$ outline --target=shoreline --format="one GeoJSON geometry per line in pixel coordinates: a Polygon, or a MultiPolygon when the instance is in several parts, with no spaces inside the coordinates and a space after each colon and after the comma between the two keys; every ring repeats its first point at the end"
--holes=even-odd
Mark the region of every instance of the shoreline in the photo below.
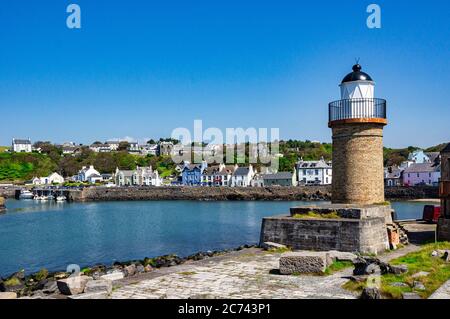
{"type": "MultiPolygon", "coordinates": [[[[234,248],[219,250],[200,251],[196,253],[183,257],[173,254],[162,255],[154,257],[145,257],[142,259],[123,261],[115,261],[109,264],[103,263],[99,263],[80,268],[80,274],[88,276],[98,280],[101,276],[115,274],[123,277],[121,278],[131,278],[136,275],[146,273],[150,273],[157,269],[173,267],[194,261],[198,261],[220,256],[252,248],[258,248],[258,244],[245,244],[234,248]]],[[[68,278],[71,273],[62,270],[50,271],[42,267],[39,271],[28,273],[23,269],[9,275],[4,276],[0,276],[0,292],[13,292],[17,293],[18,297],[30,297],[43,294],[49,297],[62,294],[58,290],[56,283],[57,280],[68,278]],[[7,283],[14,281],[14,285],[7,285],[7,283]]]]}
{"type": "MultiPolygon", "coordinates": [[[[62,191],[69,201],[78,202],[111,201],[123,201],[146,200],[150,201],[169,200],[219,201],[327,201],[331,200],[331,185],[318,185],[316,186],[281,186],[259,187],[220,187],[172,186],[150,187],[91,187],[68,189],[63,189],[62,191]]],[[[386,200],[415,200],[437,202],[438,198],[438,187],[426,186],[418,187],[385,187],[385,196],[386,200]]],[[[0,197],[11,198],[18,197],[19,188],[0,189],[0,197]]]]}

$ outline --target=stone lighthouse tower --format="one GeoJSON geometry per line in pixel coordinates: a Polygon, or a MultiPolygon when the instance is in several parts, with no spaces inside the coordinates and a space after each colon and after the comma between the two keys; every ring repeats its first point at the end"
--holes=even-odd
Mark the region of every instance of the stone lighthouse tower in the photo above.
{"type": "Polygon", "coordinates": [[[362,67],[356,63],[352,72],[345,76],[340,85],[342,99],[329,103],[329,126],[332,130],[333,154],[332,203],[370,205],[384,202],[383,142],[383,127],[387,124],[386,115],[386,100],[374,98],[374,89],[375,83],[367,73],[361,71],[362,67]]]}

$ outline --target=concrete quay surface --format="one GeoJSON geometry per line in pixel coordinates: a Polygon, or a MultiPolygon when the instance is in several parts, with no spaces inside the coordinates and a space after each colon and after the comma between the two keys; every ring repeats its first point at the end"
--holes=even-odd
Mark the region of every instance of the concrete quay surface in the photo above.
{"type": "Polygon", "coordinates": [[[348,280],[342,277],[351,275],[353,269],[347,269],[329,276],[285,276],[278,274],[280,253],[267,252],[256,248],[252,248],[220,256],[167,268],[155,270],[154,272],[115,282],[111,299],[221,299],[225,298],[236,299],[246,298],[251,299],[353,299],[357,296],[340,287],[348,280]]]}

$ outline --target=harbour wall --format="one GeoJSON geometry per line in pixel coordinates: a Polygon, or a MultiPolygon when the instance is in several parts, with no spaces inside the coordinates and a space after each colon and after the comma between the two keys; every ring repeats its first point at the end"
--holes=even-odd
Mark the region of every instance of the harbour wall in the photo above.
{"type": "MultiPolygon", "coordinates": [[[[237,200],[274,200],[299,201],[330,200],[331,196],[331,186],[282,187],[249,187],[245,188],[235,187],[191,187],[175,186],[173,187],[130,187],[112,188],[98,187],[86,188],[82,190],[69,191],[67,196],[69,200],[78,201],[115,201],[138,200],[202,200],[206,201],[237,200]]],[[[394,188],[386,188],[385,193],[387,199],[391,200],[402,199],[400,200],[431,198],[438,198],[438,191],[437,187],[396,187],[394,188]]]]}

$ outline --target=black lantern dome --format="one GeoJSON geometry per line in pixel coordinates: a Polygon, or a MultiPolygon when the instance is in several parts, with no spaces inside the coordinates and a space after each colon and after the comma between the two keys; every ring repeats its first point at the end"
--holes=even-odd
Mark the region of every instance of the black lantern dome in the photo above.
{"type": "Polygon", "coordinates": [[[357,64],[355,65],[354,65],[352,69],[354,71],[346,75],[342,81],[342,83],[357,81],[373,81],[371,77],[371,76],[366,73],[361,71],[362,68],[361,65],[357,64]]]}

